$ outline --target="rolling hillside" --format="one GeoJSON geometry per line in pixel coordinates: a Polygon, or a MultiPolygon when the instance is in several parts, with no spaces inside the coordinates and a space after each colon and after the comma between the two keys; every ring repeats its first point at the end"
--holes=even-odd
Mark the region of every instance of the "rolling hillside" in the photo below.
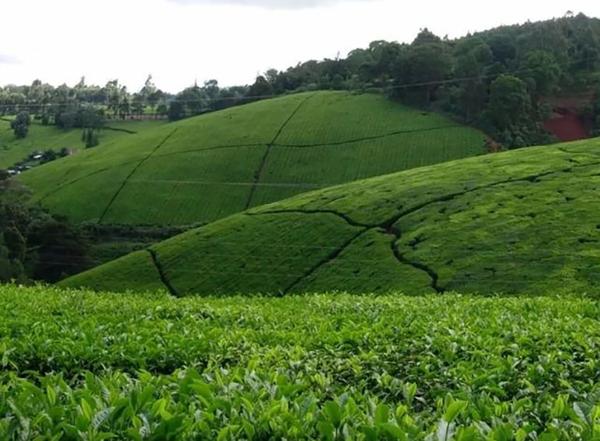
{"type": "Polygon", "coordinates": [[[77,222],[86,221],[108,224],[184,225],[210,222],[252,207],[279,200],[307,191],[401,170],[480,154],[485,151],[484,135],[476,130],[459,125],[439,115],[423,113],[397,104],[377,95],[355,95],[344,92],[318,92],[299,94],[255,103],[193,118],[146,131],[134,138],[123,139],[28,172],[21,179],[33,189],[37,200],[54,212],[62,214],[77,222]]]}
{"type": "Polygon", "coordinates": [[[251,293],[280,294],[337,290],[357,293],[402,291],[409,294],[455,290],[465,292],[540,293],[566,289],[575,292],[594,292],[600,281],[600,203],[597,196],[600,185],[600,139],[535,148],[450,162],[352,183],[302,195],[245,212],[188,232],[152,247],[99,267],[63,282],[63,286],[76,287],[83,286],[106,290],[148,290],[166,287],[173,295],[251,293]]]}

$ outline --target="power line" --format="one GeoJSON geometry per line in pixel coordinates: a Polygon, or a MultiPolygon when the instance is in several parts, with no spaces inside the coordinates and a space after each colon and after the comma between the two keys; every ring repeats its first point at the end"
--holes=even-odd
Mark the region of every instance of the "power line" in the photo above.
{"type": "MultiPolygon", "coordinates": [[[[415,82],[399,84],[392,84],[379,87],[384,90],[394,90],[410,88],[417,88],[431,86],[436,86],[466,82],[476,80],[495,78],[503,74],[512,75],[536,71],[539,68],[521,68],[503,72],[488,74],[482,74],[463,77],[429,81],[423,82],[415,82]]],[[[226,101],[249,101],[296,95],[300,93],[320,91],[318,90],[304,90],[289,91],[279,94],[269,94],[228,97],[206,98],[195,100],[182,100],[176,99],[177,102],[184,104],[215,103],[226,101]]],[[[23,106],[32,107],[62,106],[76,104],[76,102],[60,101],[50,101],[45,103],[26,103],[0,104],[0,108],[5,107],[23,106]]],[[[570,60],[566,65],[571,65],[589,61],[589,56],[581,59],[570,60]]],[[[360,92],[362,89],[323,89],[322,91],[335,91],[360,92]]],[[[80,104],[95,105],[110,105],[106,102],[102,103],[96,103],[86,102],[80,104]]]]}

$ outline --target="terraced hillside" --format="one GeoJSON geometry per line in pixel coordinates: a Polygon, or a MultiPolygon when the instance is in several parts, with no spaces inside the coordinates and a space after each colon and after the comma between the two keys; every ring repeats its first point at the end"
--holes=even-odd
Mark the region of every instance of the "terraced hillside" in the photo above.
{"type": "MultiPolygon", "coordinates": [[[[0,122],[0,169],[8,168],[23,160],[30,154],[38,151],[53,150],[58,151],[63,148],[75,150],[85,148],[81,138],[81,129],[63,130],[53,126],[44,126],[34,120],[31,126],[27,138],[16,140],[8,118],[2,118],[0,122]]],[[[108,124],[110,128],[119,130],[104,129],[100,135],[101,148],[108,143],[126,138],[145,130],[162,125],[165,122],[157,121],[113,121],[108,124]]]]}
{"type": "Polygon", "coordinates": [[[34,170],[24,175],[22,180],[34,189],[37,199],[54,212],[65,215],[74,221],[126,224],[181,225],[209,222],[255,206],[283,199],[302,192],[419,166],[484,153],[484,135],[476,130],[461,126],[437,114],[425,114],[392,102],[379,95],[355,95],[344,92],[318,92],[294,95],[260,102],[198,117],[149,130],[134,139],[122,140],[34,170]]]}
{"type": "Polygon", "coordinates": [[[357,293],[402,291],[408,294],[445,291],[523,293],[554,292],[565,289],[575,292],[594,292],[600,281],[600,201],[597,196],[600,185],[600,139],[575,143],[529,149],[450,162],[357,182],[306,194],[245,212],[191,231],[154,246],[66,280],[64,286],[114,290],[141,290],[166,288],[174,295],[226,293],[257,293],[280,294],[337,290],[357,293]]]}

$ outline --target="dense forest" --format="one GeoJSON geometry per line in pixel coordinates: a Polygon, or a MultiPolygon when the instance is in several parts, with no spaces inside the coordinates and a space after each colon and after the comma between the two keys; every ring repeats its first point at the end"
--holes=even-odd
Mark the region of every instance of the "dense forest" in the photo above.
{"type": "Polygon", "coordinates": [[[81,114],[90,107],[103,118],[125,118],[132,114],[160,115],[175,120],[264,98],[298,91],[328,89],[384,92],[391,98],[417,106],[445,112],[461,120],[484,129],[489,135],[507,147],[519,147],[551,141],[541,124],[550,110],[544,98],[562,93],[590,93],[590,101],[581,114],[596,133],[600,128],[600,107],[597,90],[600,79],[600,19],[567,13],[564,17],[547,21],[501,27],[455,39],[441,38],[424,28],[411,44],[375,40],[368,48],[352,50],[346,58],[307,61],[284,71],[270,69],[250,86],[221,88],[216,80],[207,81],[201,86],[196,84],[174,95],[163,92],[154,85],[151,75],[139,92],[131,93],[118,80],[110,81],[104,87],[87,85],[83,79],[73,87],[63,85],[56,88],[37,80],[31,86],[6,86],[0,90],[0,114],[12,114],[26,110],[44,123],[68,127],[96,127],[98,122],[81,114]]]}
{"type": "Polygon", "coordinates": [[[587,92],[590,96],[589,104],[582,110],[582,116],[596,132],[600,129],[600,102],[598,95],[600,76],[600,20],[570,13],[564,17],[547,21],[502,27],[452,40],[436,36],[424,28],[411,44],[381,41],[372,42],[367,49],[355,49],[344,59],[305,62],[284,72],[269,71],[251,88],[256,95],[278,94],[300,89],[320,89],[381,90],[391,97],[414,105],[446,112],[465,122],[478,126],[507,147],[518,147],[544,143],[550,140],[541,123],[551,111],[544,98],[562,94],[587,92]]]}
{"type": "Polygon", "coordinates": [[[55,282],[71,274],[75,274],[89,266],[86,239],[79,228],[68,223],[66,219],[51,215],[37,205],[25,203],[28,198],[28,190],[16,181],[10,179],[7,173],[0,169],[0,283],[11,281],[26,282],[32,280],[55,282]]]}

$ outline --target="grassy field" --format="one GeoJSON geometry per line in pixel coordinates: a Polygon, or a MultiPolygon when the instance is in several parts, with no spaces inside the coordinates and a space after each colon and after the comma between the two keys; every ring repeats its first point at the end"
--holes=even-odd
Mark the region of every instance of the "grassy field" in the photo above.
{"type": "Polygon", "coordinates": [[[597,193],[600,188],[600,139],[528,149],[455,161],[303,194],[281,202],[253,209],[188,232],[121,260],[117,260],[62,282],[65,286],[112,290],[168,287],[174,295],[247,293],[282,294],[338,290],[356,293],[402,291],[408,294],[425,292],[538,293],[560,290],[596,294],[600,279],[600,223],[597,193]]]}
{"type": "Polygon", "coordinates": [[[292,95],[217,112],[147,130],[135,137],[118,140],[59,162],[46,165],[22,175],[23,182],[32,187],[37,199],[54,212],[66,215],[72,220],[116,224],[184,225],[206,223],[264,203],[275,201],[310,190],[415,167],[485,153],[485,137],[481,132],[462,126],[439,115],[423,113],[392,102],[379,95],[355,95],[343,92],[318,92],[292,95]]]}
{"type": "Polygon", "coordinates": [[[595,440],[600,436],[600,351],[600,310],[597,301],[578,297],[488,298],[457,295],[408,297],[397,294],[386,296],[321,295],[280,299],[237,297],[222,299],[177,299],[161,294],[120,295],[0,286],[0,439],[6,440],[29,439],[124,439],[139,440],[208,439],[231,440],[300,439],[413,440],[595,440]]]}
{"type": "MultiPolygon", "coordinates": [[[[37,151],[53,150],[58,151],[63,148],[68,148],[74,150],[81,150],[85,148],[84,144],[81,139],[82,129],[63,130],[52,126],[44,126],[34,121],[30,127],[28,135],[25,139],[16,139],[8,121],[0,118],[0,168],[7,168],[24,159],[30,154],[37,151]]],[[[142,122],[130,121],[112,121],[108,123],[109,128],[123,129],[135,132],[145,131],[153,127],[157,127],[165,122],[157,121],[146,121],[142,122]]],[[[124,132],[106,129],[102,131],[99,137],[100,147],[106,143],[125,138],[132,135],[124,132]]]]}

